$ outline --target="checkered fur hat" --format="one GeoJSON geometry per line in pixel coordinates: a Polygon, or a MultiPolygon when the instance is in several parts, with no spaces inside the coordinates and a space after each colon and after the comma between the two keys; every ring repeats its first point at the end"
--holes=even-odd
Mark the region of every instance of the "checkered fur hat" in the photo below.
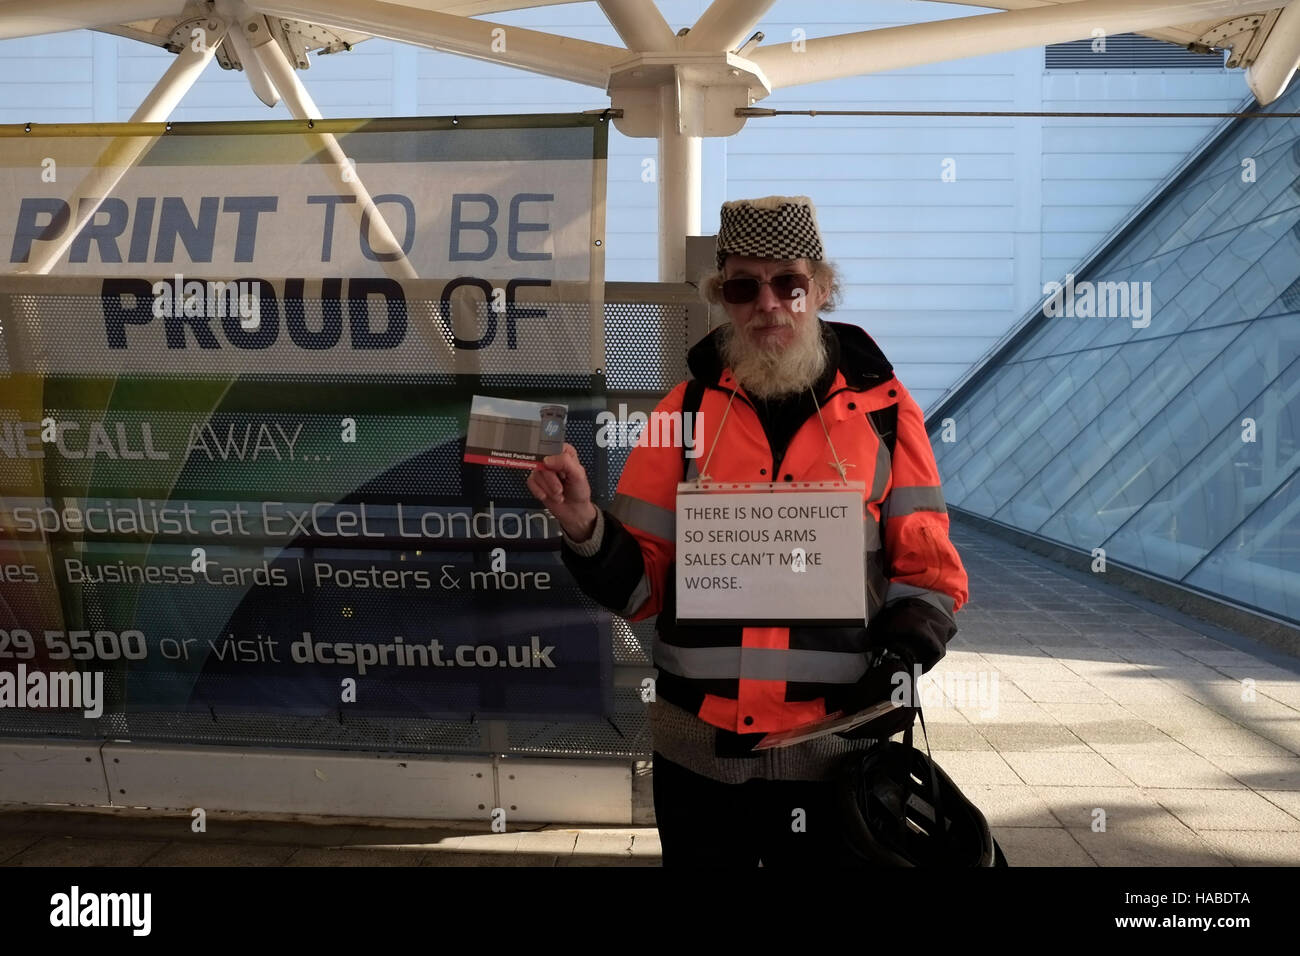
{"type": "Polygon", "coordinates": [[[717,265],[720,270],[730,254],[776,259],[824,259],[824,253],[813,204],[807,196],[769,196],[761,198],[724,202],[721,208],[720,226],[717,238],[717,265]]]}

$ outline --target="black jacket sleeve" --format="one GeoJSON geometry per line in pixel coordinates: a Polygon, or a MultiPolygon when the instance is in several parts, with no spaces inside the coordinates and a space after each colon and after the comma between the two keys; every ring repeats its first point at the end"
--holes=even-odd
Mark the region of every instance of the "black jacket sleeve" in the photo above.
{"type": "Polygon", "coordinates": [[[923,673],[927,672],[945,656],[947,644],[958,630],[949,618],[920,599],[904,598],[885,606],[870,622],[870,635],[875,645],[892,651],[910,661],[921,665],[923,673]]]}
{"type": "MultiPolygon", "coordinates": [[[[625,616],[635,612],[636,608],[628,606],[640,589],[645,574],[643,557],[637,539],[608,511],[603,511],[604,529],[600,547],[594,555],[587,557],[577,554],[566,542],[561,545],[562,560],[584,593],[609,610],[625,616]]],[[[643,596],[637,603],[638,607],[645,601],[643,596]]]]}

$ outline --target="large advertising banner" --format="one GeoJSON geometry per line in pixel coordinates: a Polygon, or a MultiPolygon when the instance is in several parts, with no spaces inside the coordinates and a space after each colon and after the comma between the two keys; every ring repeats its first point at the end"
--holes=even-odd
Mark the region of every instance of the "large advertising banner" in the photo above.
{"type": "Polygon", "coordinates": [[[465,461],[465,441],[475,395],[568,408],[569,441],[590,443],[603,365],[602,249],[606,123],[593,115],[339,122],[64,128],[50,132],[0,129],[0,615],[0,719],[5,708],[253,713],[392,715],[447,718],[590,718],[611,708],[610,617],[574,589],[558,558],[559,526],[525,488],[526,470],[465,461]]]}

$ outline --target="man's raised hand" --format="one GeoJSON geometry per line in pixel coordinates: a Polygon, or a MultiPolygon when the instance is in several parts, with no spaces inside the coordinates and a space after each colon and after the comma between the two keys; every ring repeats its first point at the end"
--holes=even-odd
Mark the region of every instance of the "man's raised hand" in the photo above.
{"type": "Polygon", "coordinates": [[[539,467],[531,472],[526,485],[535,496],[557,519],[568,536],[579,543],[587,540],[594,531],[597,515],[596,509],[591,500],[591,491],[585,470],[579,461],[575,447],[566,442],[560,454],[546,456],[539,467]]]}

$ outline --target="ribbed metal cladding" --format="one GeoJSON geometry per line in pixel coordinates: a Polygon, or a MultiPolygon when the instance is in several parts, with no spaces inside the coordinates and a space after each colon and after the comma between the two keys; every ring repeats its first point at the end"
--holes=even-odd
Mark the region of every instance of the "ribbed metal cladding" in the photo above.
{"type": "Polygon", "coordinates": [[[1093,38],[1049,45],[1045,49],[1045,67],[1050,70],[1137,70],[1192,69],[1219,70],[1224,69],[1224,54],[1220,52],[1205,54],[1196,53],[1171,43],[1135,34],[1121,34],[1105,38],[1105,52],[1093,52],[1093,38]]]}

